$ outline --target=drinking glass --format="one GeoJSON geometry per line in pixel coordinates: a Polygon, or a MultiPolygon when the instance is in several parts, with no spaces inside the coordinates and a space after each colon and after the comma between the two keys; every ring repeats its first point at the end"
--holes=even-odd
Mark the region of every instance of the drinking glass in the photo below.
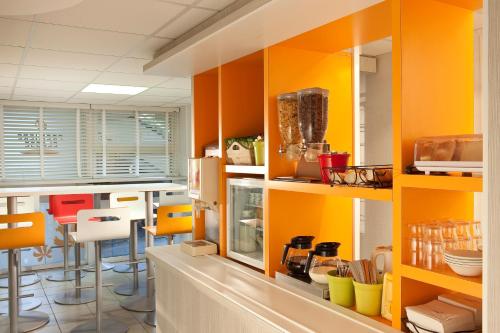
{"type": "Polygon", "coordinates": [[[440,268],[443,264],[443,245],[442,241],[438,240],[425,240],[424,253],[425,256],[424,261],[424,268],[431,270],[436,268],[440,268]]]}
{"type": "Polygon", "coordinates": [[[424,234],[423,239],[424,237],[424,241],[441,241],[442,239],[442,228],[440,224],[434,223],[433,224],[429,224],[425,226],[423,230],[424,234]]]}
{"type": "Polygon", "coordinates": [[[445,252],[449,250],[454,250],[458,249],[457,239],[456,241],[456,239],[446,238],[447,239],[443,239],[442,244],[443,252],[445,252]]]}
{"type": "Polygon", "coordinates": [[[457,234],[457,228],[455,224],[450,222],[444,222],[441,226],[441,232],[443,241],[445,239],[454,240],[456,241],[458,237],[457,234]]]}
{"type": "Polygon", "coordinates": [[[457,231],[457,241],[458,247],[459,249],[468,250],[472,250],[473,248],[472,239],[470,233],[470,226],[469,222],[465,221],[455,221],[454,223],[456,227],[457,231]]]}
{"type": "Polygon", "coordinates": [[[418,266],[422,266],[423,262],[423,232],[424,224],[408,224],[409,242],[409,247],[410,261],[411,265],[418,266]]]}
{"type": "Polygon", "coordinates": [[[471,231],[473,250],[482,250],[482,235],[481,222],[479,221],[472,221],[470,225],[471,227],[471,231]]]}

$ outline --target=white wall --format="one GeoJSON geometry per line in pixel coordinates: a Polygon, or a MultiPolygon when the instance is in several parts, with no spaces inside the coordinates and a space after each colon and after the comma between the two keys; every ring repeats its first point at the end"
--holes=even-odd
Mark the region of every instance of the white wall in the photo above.
{"type": "MultiPolygon", "coordinates": [[[[364,159],[363,164],[392,164],[392,56],[390,52],[377,57],[377,73],[362,73],[360,88],[362,107],[364,111],[364,159]]],[[[361,258],[369,258],[374,248],[379,245],[392,245],[392,203],[378,201],[362,200],[361,233],[361,258]]]]}

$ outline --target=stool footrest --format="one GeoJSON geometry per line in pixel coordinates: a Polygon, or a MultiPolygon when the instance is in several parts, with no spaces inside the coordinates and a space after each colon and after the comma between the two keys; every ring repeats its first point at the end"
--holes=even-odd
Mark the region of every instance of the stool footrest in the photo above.
{"type": "Polygon", "coordinates": [[[154,280],[155,278],[155,276],[151,276],[147,277],[147,280],[154,280]]]}
{"type": "MultiPolygon", "coordinates": [[[[80,286],[74,288],[76,289],[88,289],[95,288],[95,285],[84,285],[86,286],[80,286]]],[[[110,283],[108,284],[102,284],[102,287],[111,287],[115,284],[110,283]]]]}
{"type": "Polygon", "coordinates": [[[63,269],[64,272],[74,272],[81,271],[84,269],[80,267],[78,268],[73,268],[63,269]]]}
{"type": "MultiPolygon", "coordinates": [[[[34,293],[30,293],[32,294],[26,294],[20,295],[19,294],[17,298],[19,299],[26,298],[34,297],[35,296],[34,293]]],[[[7,301],[11,300],[10,299],[9,297],[2,297],[1,299],[0,297],[0,302],[7,301]]]]}
{"type": "Polygon", "coordinates": [[[130,261],[127,263],[131,265],[133,264],[137,264],[145,262],[145,259],[140,259],[142,260],[130,261]]]}

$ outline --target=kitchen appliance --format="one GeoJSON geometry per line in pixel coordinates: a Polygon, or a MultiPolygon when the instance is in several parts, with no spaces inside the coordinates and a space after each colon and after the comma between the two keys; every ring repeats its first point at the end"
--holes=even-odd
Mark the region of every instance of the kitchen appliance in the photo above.
{"type": "Polygon", "coordinates": [[[458,135],[446,136],[424,137],[416,140],[414,151],[414,164],[417,170],[430,174],[430,172],[457,172],[482,173],[483,167],[483,138],[482,134],[475,134],[473,135],[458,135]]]}
{"type": "Polygon", "coordinates": [[[204,158],[190,158],[188,162],[188,196],[193,199],[201,201],[214,206],[218,200],[218,186],[219,164],[219,158],[209,157],[204,158]]]}
{"type": "Polygon", "coordinates": [[[291,242],[284,245],[284,249],[282,257],[281,264],[286,266],[289,275],[299,278],[305,278],[305,280],[309,280],[306,270],[306,266],[310,249],[312,248],[312,242],[315,236],[296,236],[291,239],[291,242]]]}
{"type": "Polygon", "coordinates": [[[392,273],[392,246],[377,246],[372,253],[371,257],[372,265],[374,265],[376,269],[377,275],[377,280],[381,282],[385,273],[392,273]],[[378,260],[378,258],[382,258],[382,260],[378,260]],[[378,265],[381,261],[382,265],[378,265]]]}
{"type": "Polygon", "coordinates": [[[338,255],[338,248],[341,244],[337,242],[323,242],[316,244],[314,251],[309,251],[306,264],[304,271],[305,274],[309,274],[310,278],[314,281],[321,284],[328,284],[328,272],[337,269],[337,265],[341,258],[338,255]]]}
{"type": "Polygon", "coordinates": [[[247,178],[246,179],[231,178],[227,180],[227,235],[228,257],[232,258],[239,261],[260,269],[264,269],[263,254],[265,234],[263,219],[264,187],[264,180],[247,178]]]}

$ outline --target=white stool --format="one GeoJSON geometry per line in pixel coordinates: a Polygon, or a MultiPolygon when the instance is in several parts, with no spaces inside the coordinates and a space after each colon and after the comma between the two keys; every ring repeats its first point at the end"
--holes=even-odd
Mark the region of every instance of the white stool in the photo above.
{"type": "Polygon", "coordinates": [[[88,321],[78,326],[71,331],[75,333],[91,332],[120,333],[128,331],[128,327],[124,324],[114,319],[102,319],[102,296],[101,241],[126,238],[130,236],[130,219],[128,210],[125,208],[115,208],[113,209],[100,209],[80,210],[77,214],[77,231],[70,234],[74,241],[79,243],[90,242],[95,242],[95,269],[96,307],[96,319],[88,321]]]}
{"type": "Polygon", "coordinates": [[[137,221],[145,220],[146,216],[145,194],[142,192],[121,192],[117,193],[110,193],[109,202],[110,208],[128,208],[130,215],[130,230],[129,253],[129,263],[127,264],[116,265],[113,271],[120,273],[133,273],[133,281],[128,283],[121,284],[114,289],[114,292],[120,295],[127,296],[131,296],[145,291],[145,283],[139,283],[139,272],[144,271],[146,267],[145,262],[139,262],[137,255],[137,221]]]}
{"type": "MultiPolygon", "coordinates": [[[[18,271],[17,273],[18,279],[17,288],[33,285],[40,282],[40,278],[36,273],[22,274],[22,260],[21,255],[24,250],[28,251],[28,249],[19,249],[17,252],[19,263],[17,267],[18,271]]],[[[29,196],[31,197],[19,197],[12,199],[16,201],[17,214],[30,213],[39,211],[39,197],[29,196]]],[[[19,307],[20,311],[27,311],[35,309],[41,306],[42,302],[39,298],[30,297],[28,298],[23,298],[19,299],[19,307]]],[[[0,198],[0,214],[4,215],[8,214],[7,209],[7,198],[0,198]]],[[[7,302],[0,302],[0,314],[9,314],[9,308],[7,302]]],[[[8,277],[0,279],[0,288],[9,288],[8,277]]],[[[29,226],[29,223],[20,223],[19,226],[29,226]]],[[[5,225],[0,225],[0,229],[5,227],[5,225]]]]}

